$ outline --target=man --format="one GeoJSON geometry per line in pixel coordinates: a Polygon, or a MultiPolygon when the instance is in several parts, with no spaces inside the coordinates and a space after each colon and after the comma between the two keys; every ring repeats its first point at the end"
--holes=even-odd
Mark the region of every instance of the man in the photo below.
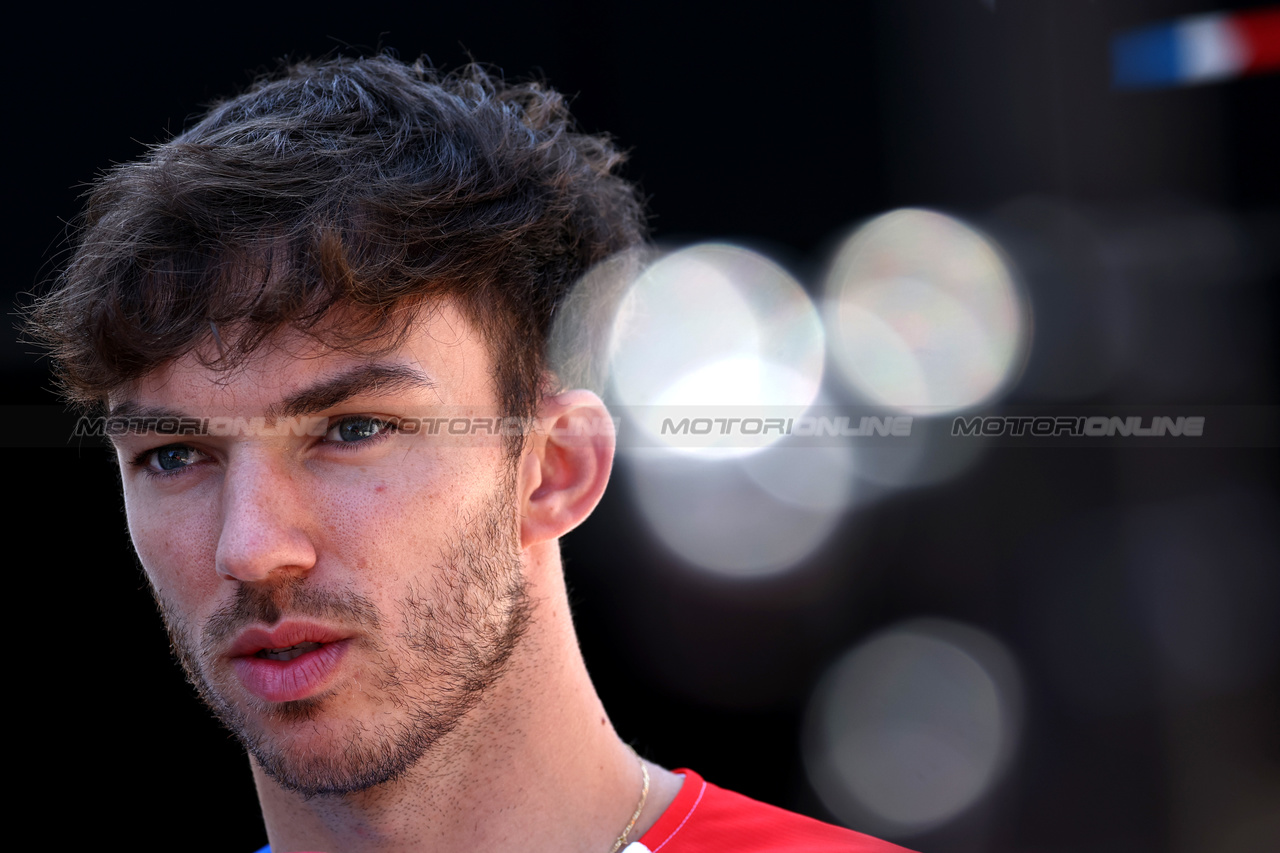
{"type": "Polygon", "coordinates": [[[615,447],[607,412],[596,394],[576,387],[594,345],[590,321],[566,333],[582,357],[549,363],[547,338],[572,285],[592,267],[642,244],[644,218],[633,187],[612,173],[621,157],[607,139],[576,133],[560,96],[536,85],[510,86],[473,67],[451,76],[381,57],[298,65],[213,108],[195,127],[100,179],[88,201],[74,255],[55,290],[33,309],[32,328],[51,348],[70,399],[109,410],[122,476],[130,533],[186,673],[205,701],[246,746],[273,850],[569,851],[880,850],[890,845],[777,810],[641,760],[616,736],[590,682],[574,637],[557,540],[588,516],[606,487],[615,447]]]}

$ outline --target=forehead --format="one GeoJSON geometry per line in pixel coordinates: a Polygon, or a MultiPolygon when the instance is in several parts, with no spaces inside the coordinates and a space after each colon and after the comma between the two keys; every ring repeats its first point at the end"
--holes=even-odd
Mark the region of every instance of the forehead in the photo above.
{"type": "Polygon", "coordinates": [[[489,349],[478,329],[454,304],[446,302],[419,311],[402,342],[393,348],[370,347],[377,355],[335,349],[324,344],[326,325],[343,323],[341,316],[326,320],[313,335],[289,328],[273,334],[233,368],[208,366],[211,342],[200,351],[189,353],[147,374],[108,400],[112,412],[134,406],[194,415],[279,415],[287,402],[307,399],[307,392],[326,384],[339,391],[341,377],[351,377],[363,391],[349,396],[410,396],[432,404],[468,406],[493,406],[497,398],[489,349]]]}

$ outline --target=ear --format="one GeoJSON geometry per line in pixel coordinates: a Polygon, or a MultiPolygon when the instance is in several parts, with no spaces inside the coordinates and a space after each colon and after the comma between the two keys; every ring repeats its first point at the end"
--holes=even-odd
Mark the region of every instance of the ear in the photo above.
{"type": "Polygon", "coordinates": [[[591,391],[575,390],[544,398],[535,428],[521,465],[518,491],[522,502],[521,548],[559,538],[585,520],[602,497],[610,475],[616,444],[614,423],[602,401],[591,391]]]}

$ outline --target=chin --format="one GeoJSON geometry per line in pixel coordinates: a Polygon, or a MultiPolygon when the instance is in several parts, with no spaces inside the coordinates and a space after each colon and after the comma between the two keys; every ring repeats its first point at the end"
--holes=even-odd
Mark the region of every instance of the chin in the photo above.
{"type": "MultiPolygon", "coordinates": [[[[410,731],[399,730],[395,727],[371,727],[359,721],[352,721],[348,726],[337,726],[318,723],[292,735],[251,737],[236,733],[257,764],[273,780],[284,789],[306,797],[351,795],[402,778],[429,750],[431,745],[410,731]]],[[[298,710],[300,721],[315,715],[308,706],[298,710]]]]}

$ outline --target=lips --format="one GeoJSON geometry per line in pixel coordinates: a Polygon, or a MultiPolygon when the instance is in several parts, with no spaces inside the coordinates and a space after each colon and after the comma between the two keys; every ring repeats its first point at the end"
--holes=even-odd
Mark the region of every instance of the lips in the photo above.
{"type": "Polygon", "coordinates": [[[323,626],[300,622],[286,622],[270,630],[255,628],[239,634],[227,653],[237,676],[247,690],[267,702],[276,703],[306,699],[323,691],[334,681],[337,669],[350,643],[350,637],[342,632],[323,626]]]}
{"type": "Polygon", "coordinates": [[[304,642],[287,648],[279,649],[261,649],[256,653],[255,657],[272,660],[285,661],[291,660],[307,652],[321,648],[324,644],[316,642],[304,642]]]}

